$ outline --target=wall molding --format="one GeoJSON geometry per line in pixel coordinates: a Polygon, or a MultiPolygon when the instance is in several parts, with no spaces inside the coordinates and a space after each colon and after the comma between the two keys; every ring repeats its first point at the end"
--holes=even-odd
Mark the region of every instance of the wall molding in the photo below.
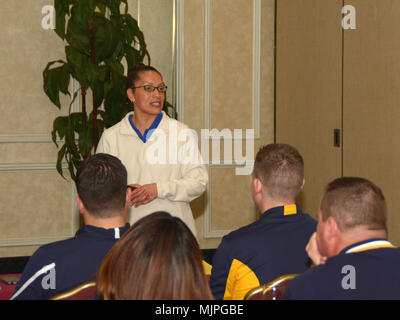
{"type": "Polygon", "coordinates": [[[184,122],[184,0],[175,0],[176,2],[176,58],[176,95],[176,99],[175,101],[176,105],[176,109],[178,116],[178,121],[184,122]]]}
{"type": "Polygon", "coordinates": [[[50,134],[0,134],[0,143],[48,143],[53,142],[50,134]]]}
{"type": "Polygon", "coordinates": [[[261,91],[260,93],[261,83],[261,0],[253,0],[253,39],[252,62],[252,124],[254,131],[254,139],[260,139],[260,100],[261,91]]]}
{"type": "MultiPolygon", "coordinates": [[[[45,171],[56,170],[56,163],[15,163],[7,164],[1,163],[0,166],[0,172],[5,172],[26,171],[45,171]]],[[[68,169],[67,163],[63,163],[62,166],[63,169],[68,169]]]]}
{"type": "MultiPolygon", "coordinates": [[[[261,79],[260,75],[261,63],[261,0],[253,0],[253,28],[252,67],[252,126],[254,130],[254,139],[260,139],[260,83],[261,79]]],[[[211,74],[211,0],[205,0],[204,23],[204,111],[204,129],[211,129],[211,86],[212,88],[211,74]]],[[[211,186],[209,183],[206,190],[207,198],[203,220],[203,238],[220,238],[234,230],[213,230],[211,224],[211,186]]],[[[211,179],[211,168],[225,168],[229,167],[236,168],[241,165],[210,164],[207,171],[211,179]]]]}
{"type": "Polygon", "coordinates": [[[9,247],[28,246],[39,246],[53,242],[57,241],[64,240],[71,237],[72,236],[59,236],[55,237],[43,237],[21,238],[16,238],[0,239],[0,247],[9,247]]]}

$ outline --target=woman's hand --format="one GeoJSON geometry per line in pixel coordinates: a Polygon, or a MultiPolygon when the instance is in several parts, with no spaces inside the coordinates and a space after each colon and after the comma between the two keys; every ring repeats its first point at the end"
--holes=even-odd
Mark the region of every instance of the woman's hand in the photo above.
{"type": "Polygon", "coordinates": [[[136,188],[131,194],[131,197],[129,202],[129,206],[132,206],[137,207],[141,205],[146,204],[154,200],[158,195],[156,182],[151,184],[146,184],[141,186],[141,185],[134,184],[130,185],[136,188]]]}

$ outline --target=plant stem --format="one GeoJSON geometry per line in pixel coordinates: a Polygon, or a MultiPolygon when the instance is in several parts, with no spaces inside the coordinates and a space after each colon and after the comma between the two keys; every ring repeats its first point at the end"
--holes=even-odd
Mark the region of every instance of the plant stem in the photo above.
{"type": "Polygon", "coordinates": [[[87,127],[87,123],[86,118],[87,118],[86,105],[86,88],[81,86],[82,105],[82,124],[83,128],[85,128],[87,127]]]}
{"type": "MultiPolygon", "coordinates": [[[[98,132],[97,115],[97,111],[95,108],[94,103],[95,99],[93,90],[92,89],[93,101],[93,139],[94,151],[96,151],[98,143],[98,132]]],[[[94,38],[93,23],[89,22],[88,26],[90,34],[90,47],[91,59],[92,65],[96,63],[95,59],[95,55],[94,38]]]]}

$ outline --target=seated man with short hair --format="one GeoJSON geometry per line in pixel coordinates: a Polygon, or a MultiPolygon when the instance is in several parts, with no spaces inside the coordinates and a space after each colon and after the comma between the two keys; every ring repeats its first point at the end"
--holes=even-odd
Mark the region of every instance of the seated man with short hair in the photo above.
{"type": "Polygon", "coordinates": [[[371,182],[361,178],[343,177],[335,180],[327,185],[319,207],[317,234],[310,239],[309,253],[315,263],[320,265],[312,268],[293,280],[284,294],[284,299],[299,299],[303,300],[320,299],[332,299],[336,300],[351,299],[363,300],[370,299],[400,299],[400,250],[396,248],[387,240],[386,217],[386,206],[384,197],[381,190],[371,182]],[[314,248],[318,249],[315,253],[314,248]]]}
{"type": "Polygon", "coordinates": [[[251,191],[254,202],[259,210],[263,213],[259,220],[249,225],[232,232],[224,237],[214,256],[210,280],[210,286],[215,299],[238,300],[243,299],[247,292],[256,287],[267,283],[284,274],[293,273],[301,273],[307,269],[309,260],[306,252],[305,247],[311,235],[316,229],[316,221],[308,215],[303,213],[296,203],[296,199],[304,184],[304,170],[303,159],[296,149],[286,144],[271,144],[261,148],[256,156],[252,178],[251,191]]]}
{"type": "Polygon", "coordinates": [[[80,211],[86,224],[77,233],[75,237],[45,245],[39,248],[32,256],[25,267],[24,271],[11,299],[48,299],[57,294],[70,289],[86,281],[94,280],[101,263],[108,251],[129,227],[126,221],[127,207],[126,203],[132,192],[127,186],[127,172],[120,160],[113,156],[106,154],[97,154],[85,160],[77,172],[75,183],[78,195],[76,200],[80,211]]]}

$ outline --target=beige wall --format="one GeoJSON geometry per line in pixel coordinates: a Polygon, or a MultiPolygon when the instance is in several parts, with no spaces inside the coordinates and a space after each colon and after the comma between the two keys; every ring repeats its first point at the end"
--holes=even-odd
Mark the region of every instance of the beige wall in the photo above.
{"type": "MultiPolygon", "coordinates": [[[[31,255],[39,245],[72,236],[77,229],[79,216],[74,202],[75,190],[71,181],[62,179],[55,170],[57,150],[49,138],[55,116],[67,114],[65,108],[60,111],[52,104],[43,92],[42,73],[48,61],[64,58],[64,45],[53,31],[41,29],[42,7],[50,2],[46,0],[2,1],[0,5],[1,36],[0,57],[2,64],[0,71],[0,223],[0,257],[9,256],[31,255]]],[[[257,126],[259,135],[255,142],[254,152],[262,145],[273,141],[273,70],[274,56],[273,52],[274,0],[240,0],[236,1],[220,0],[177,1],[184,6],[184,45],[182,55],[184,59],[184,79],[180,88],[183,97],[181,120],[199,132],[205,128],[248,129],[257,126]],[[253,4],[260,3],[260,24],[258,24],[261,47],[257,56],[253,41],[253,4]],[[253,92],[258,85],[261,89],[258,95],[253,92]],[[259,81],[253,82],[254,75],[259,76],[259,81]],[[209,56],[205,53],[209,44],[209,56]],[[210,24],[205,24],[205,17],[210,24]]],[[[257,213],[250,197],[250,176],[235,176],[235,166],[209,166],[210,182],[208,192],[192,203],[201,248],[216,248],[223,234],[255,220],[257,213]]],[[[169,88],[173,88],[174,76],[172,61],[172,0],[129,0],[130,14],[139,19],[152,59],[152,64],[160,70],[169,88]]],[[[62,103],[65,107],[69,102],[67,98],[62,98],[62,103]]],[[[168,93],[168,100],[172,102],[172,89],[168,93]]]]}
{"type": "Polygon", "coordinates": [[[167,92],[167,99],[171,104],[172,98],[173,80],[172,47],[173,27],[172,23],[173,19],[173,0],[128,0],[129,12],[138,22],[140,27],[144,34],[147,47],[151,57],[151,64],[159,70],[163,76],[165,82],[169,88],[167,92]]]}
{"type": "MultiPolygon", "coordinates": [[[[199,131],[203,129],[242,129],[258,128],[254,145],[254,155],[261,145],[273,142],[274,48],[274,0],[257,1],[241,0],[236,1],[222,0],[205,1],[201,0],[184,2],[184,119],[185,123],[199,131]],[[257,42],[253,40],[253,35],[259,34],[260,49],[257,51],[257,42]],[[261,90],[257,93],[256,86],[260,86],[261,90]]],[[[258,216],[250,195],[250,186],[251,180],[249,175],[241,176],[235,173],[235,165],[209,165],[210,182],[206,194],[192,203],[201,248],[216,248],[224,234],[256,220],[258,216]]],[[[223,148],[221,143],[221,162],[223,159],[223,148]]],[[[242,146],[245,155],[245,141],[242,146]]]]}
{"type": "MultiPolygon", "coordinates": [[[[0,256],[30,255],[40,244],[72,236],[77,222],[75,208],[73,204],[74,192],[70,182],[62,179],[55,170],[56,148],[50,141],[50,133],[53,120],[60,112],[49,100],[43,92],[42,72],[48,62],[63,57],[63,48],[61,40],[51,31],[44,30],[41,25],[42,17],[41,8],[49,3],[44,0],[25,0],[2,2],[0,6],[1,35],[0,58],[2,65],[0,69],[0,112],[1,116],[0,135],[0,256]]],[[[68,101],[63,99],[64,104],[68,101]]]]}

